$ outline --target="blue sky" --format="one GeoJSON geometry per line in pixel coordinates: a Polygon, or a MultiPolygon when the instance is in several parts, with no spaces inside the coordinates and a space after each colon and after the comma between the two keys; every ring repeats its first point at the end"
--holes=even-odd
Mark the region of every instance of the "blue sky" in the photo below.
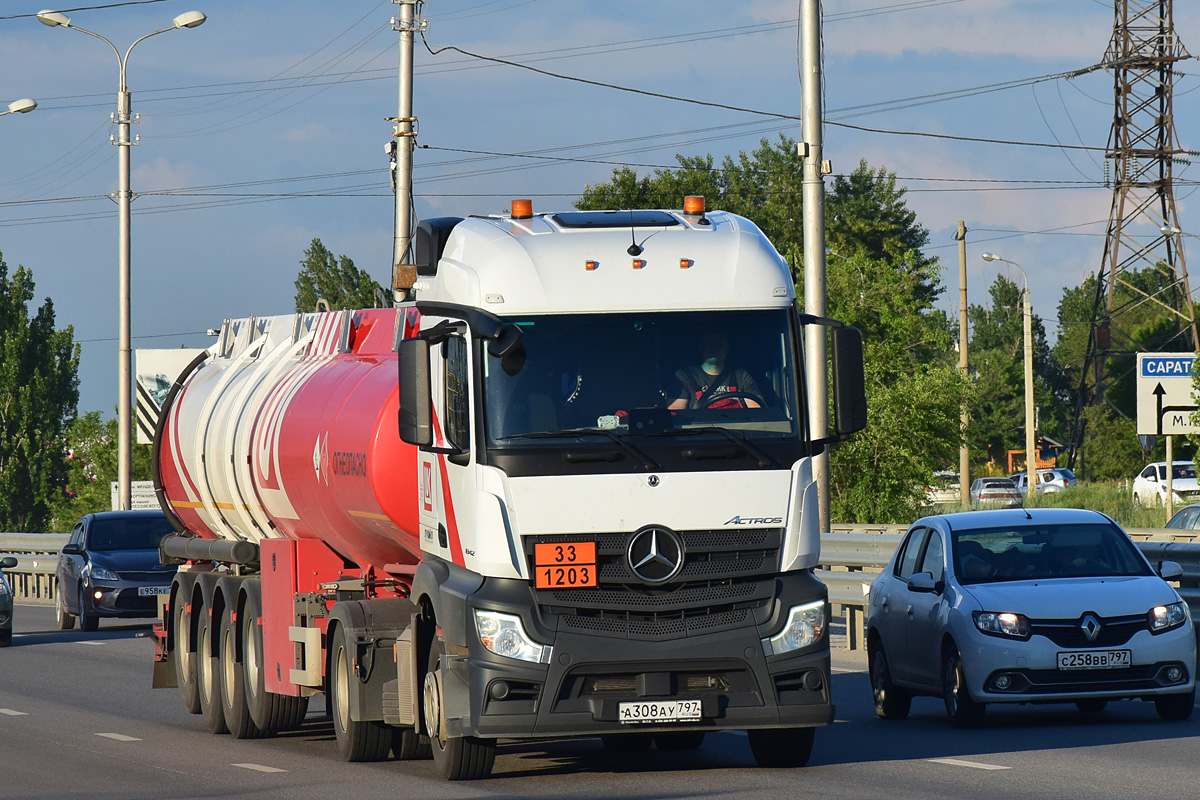
{"type": "MultiPolygon", "coordinates": [[[[387,284],[390,274],[393,212],[384,150],[397,109],[396,36],[389,23],[397,8],[387,1],[252,3],[230,0],[160,0],[68,13],[73,23],[106,36],[121,48],[192,8],[209,15],[202,28],[166,33],[137,45],[128,72],[141,142],[133,151],[133,295],[134,347],[206,346],[204,331],[227,317],[291,312],[298,262],[313,236],[387,284]]],[[[871,128],[1050,144],[1104,146],[1112,119],[1112,76],[1105,72],[1028,84],[1024,80],[1086,67],[1102,60],[1113,30],[1112,0],[825,0],[826,111],[830,120],[871,128]],[[1012,81],[1023,85],[995,92],[978,89],[1012,81]]],[[[531,197],[539,210],[568,207],[587,184],[607,180],[615,164],[671,166],[674,154],[736,154],[782,132],[800,139],[800,128],[778,118],[659,99],[563,80],[446,51],[436,56],[418,46],[414,106],[420,119],[415,187],[420,217],[502,212],[512,197],[531,197]],[[487,153],[552,155],[568,161],[496,156],[487,153]]],[[[47,0],[4,0],[0,5],[0,106],[23,96],[39,100],[37,112],[0,118],[0,249],[11,270],[19,264],[34,270],[38,299],[52,297],[60,326],[71,324],[83,348],[80,410],[112,414],[116,403],[116,206],[104,196],[116,190],[117,155],[109,140],[117,80],[116,56],[100,41],[32,19],[47,0]]],[[[769,112],[800,114],[797,33],[798,1],[430,0],[424,8],[431,48],[451,46],[581,78],[769,112]]],[[[1109,206],[1101,153],[870,133],[831,125],[825,131],[825,153],[836,173],[851,171],[861,158],[897,173],[944,269],[943,309],[957,310],[957,247],[951,236],[960,218],[968,225],[970,302],[981,303],[998,267],[979,258],[990,250],[1025,267],[1036,309],[1052,335],[1062,288],[1078,284],[1100,261],[1109,206]],[[1065,188],[1018,181],[1092,182],[1065,188]]],[[[1181,63],[1174,108],[1182,146],[1200,149],[1200,63],[1181,63]]],[[[1180,1],[1175,8],[1176,29],[1184,44],[1200,55],[1200,9],[1180,1]]],[[[1176,172],[1181,228],[1200,233],[1189,167],[1176,172]]]]}

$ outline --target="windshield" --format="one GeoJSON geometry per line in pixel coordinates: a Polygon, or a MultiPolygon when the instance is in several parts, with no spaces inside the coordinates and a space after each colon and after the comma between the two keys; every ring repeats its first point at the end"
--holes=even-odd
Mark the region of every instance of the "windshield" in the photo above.
{"type": "Polygon", "coordinates": [[[484,364],[486,434],[489,448],[526,447],[575,435],[596,437],[595,430],[618,436],[674,434],[718,428],[736,432],[739,438],[799,438],[802,416],[798,401],[796,350],[788,308],[734,312],[674,312],[526,317],[512,320],[523,332],[520,347],[500,358],[488,354],[484,364]]]}
{"type": "Polygon", "coordinates": [[[88,550],[102,552],[119,550],[156,549],[161,538],[172,531],[172,526],[165,517],[97,519],[93,521],[88,536],[88,550]]]}
{"type": "Polygon", "coordinates": [[[1127,536],[1113,524],[1089,523],[1031,527],[955,530],[952,545],[955,572],[962,584],[1072,577],[1135,576],[1151,574],[1127,536]]]}

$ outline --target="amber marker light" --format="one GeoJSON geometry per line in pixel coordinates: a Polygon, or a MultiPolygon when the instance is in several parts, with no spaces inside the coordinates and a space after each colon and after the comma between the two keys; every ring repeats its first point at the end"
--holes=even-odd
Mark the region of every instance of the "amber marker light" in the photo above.
{"type": "Polygon", "coordinates": [[[633,259],[632,265],[634,269],[642,269],[646,265],[646,261],[642,259],[633,259]]]}
{"type": "Polygon", "coordinates": [[[514,199],[511,204],[511,217],[515,219],[527,219],[533,216],[532,202],[531,199],[514,199]]]}
{"type": "Polygon", "coordinates": [[[680,269],[687,269],[691,267],[694,263],[691,259],[681,258],[679,262],[680,269]]]}
{"type": "Polygon", "coordinates": [[[588,271],[595,271],[598,267],[598,262],[594,260],[586,260],[585,263],[585,269],[588,271]]]}
{"type": "Polygon", "coordinates": [[[684,196],[683,212],[687,215],[703,215],[705,212],[705,200],[704,196],[684,196]]]}

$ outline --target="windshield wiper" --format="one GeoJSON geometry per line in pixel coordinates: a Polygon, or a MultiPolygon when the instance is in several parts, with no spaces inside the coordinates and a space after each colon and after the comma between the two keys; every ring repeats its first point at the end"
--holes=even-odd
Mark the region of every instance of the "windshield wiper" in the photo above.
{"type": "Polygon", "coordinates": [[[505,441],[522,438],[538,439],[543,438],[571,438],[581,436],[603,436],[631,455],[646,469],[658,469],[659,465],[648,457],[638,449],[608,429],[591,427],[560,430],[533,432],[498,437],[497,441],[505,441]]]}
{"type": "Polygon", "coordinates": [[[769,456],[759,448],[743,438],[739,438],[726,429],[718,426],[702,426],[704,427],[678,428],[648,433],[647,436],[679,436],[695,434],[719,434],[729,441],[742,448],[756,458],[760,467],[779,466],[778,462],[769,456]]]}

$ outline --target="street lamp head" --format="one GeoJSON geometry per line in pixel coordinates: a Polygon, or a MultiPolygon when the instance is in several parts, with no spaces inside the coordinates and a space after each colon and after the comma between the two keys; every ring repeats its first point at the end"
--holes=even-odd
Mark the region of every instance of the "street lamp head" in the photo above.
{"type": "Polygon", "coordinates": [[[45,10],[38,13],[36,17],[40,22],[48,26],[53,27],[61,26],[66,27],[70,27],[70,20],[66,15],[59,12],[49,10],[45,10]]]}
{"type": "Polygon", "coordinates": [[[994,254],[986,252],[982,254],[982,259],[989,262],[1002,260],[1000,257],[994,254]]]}
{"type": "Polygon", "coordinates": [[[198,11],[189,11],[179,15],[173,19],[174,28],[194,28],[203,24],[206,20],[206,15],[198,11]]]}
{"type": "Polygon", "coordinates": [[[32,99],[26,98],[13,101],[8,105],[8,113],[27,113],[37,108],[37,102],[32,99]]]}

